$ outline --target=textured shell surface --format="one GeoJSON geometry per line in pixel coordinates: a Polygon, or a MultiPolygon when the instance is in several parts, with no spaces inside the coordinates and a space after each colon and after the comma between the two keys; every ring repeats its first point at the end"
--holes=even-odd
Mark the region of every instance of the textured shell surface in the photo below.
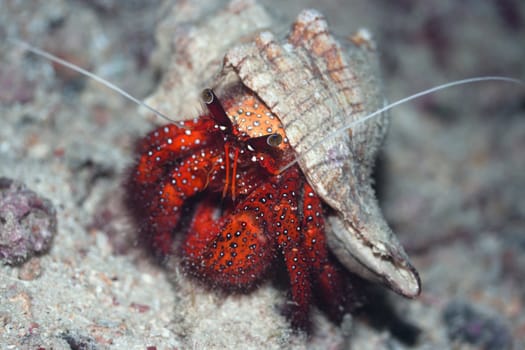
{"type": "Polygon", "coordinates": [[[388,115],[384,114],[349,128],[347,132],[333,134],[339,129],[381,108],[385,103],[382,91],[375,45],[367,31],[362,30],[347,38],[338,39],[330,33],[326,20],[318,11],[309,9],[301,12],[292,26],[290,33],[282,40],[271,31],[263,31],[255,35],[253,40],[233,47],[226,53],[223,69],[215,81],[215,86],[230,84],[235,81],[252,90],[282,122],[287,137],[298,158],[299,165],[310,184],[327,205],[334,209],[335,214],[328,217],[327,239],[332,251],[348,269],[367,279],[380,282],[398,293],[408,297],[418,296],[420,289],[420,279],[398,240],[383,218],[372,187],[372,170],[375,156],[384,138],[388,124],[388,115]]]}

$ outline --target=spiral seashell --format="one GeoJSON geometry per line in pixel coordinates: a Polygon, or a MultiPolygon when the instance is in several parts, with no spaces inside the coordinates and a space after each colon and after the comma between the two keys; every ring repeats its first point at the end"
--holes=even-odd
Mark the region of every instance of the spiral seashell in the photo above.
{"type": "Polygon", "coordinates": [[[303,10],[295,21],[289,34],[282,41],[269,31],[263,31],[256,35],[253,41],[235,46],[228,51],[224,59],[224,66],[216,81],[216,85],[229,84],[236,80],[254,92],[282,122],[287,138],[298,157],[298,162],[308,181],[318,194],[336,213],[328,218],[327,237],[331,250],[348,269],[367,279],[381,282],[401,295],[415,298],[420,292],[420,279],[397,238],[384,220],[373,191],[371,174],[375,157],[387,131],[388,115],[384,114],[366,122],[353,126],[343,133],[334,133],[339,129],[381,108],[385,103],[382,91],[375,45],[367,31],[363,30],[347,39],[337,40],[330,32],[323,16],[315,10],[303,10]]]}

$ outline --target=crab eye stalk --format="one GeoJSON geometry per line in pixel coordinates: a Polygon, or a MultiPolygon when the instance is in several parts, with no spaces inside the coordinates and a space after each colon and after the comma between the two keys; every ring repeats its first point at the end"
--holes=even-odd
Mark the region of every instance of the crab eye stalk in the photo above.
{"type": "Polygon", "coordinates": [[[231,131],[233,127],[231,122],[219,100],[212,89],[206,87],[201,93],[201,99],[206,105],[212,117],[219,125],[222,131],[231,131]]]}
{"type": "Polygon", "coordinates": [[[271,134],[265,135],[258,137],[253,138],[247,141],[248,145],[248,149],[251,151],[268,151],[273,149],[277,149],[280,145],[282,143],[283,139],[281,135],[277,133],[273,133],[271,134]]]}

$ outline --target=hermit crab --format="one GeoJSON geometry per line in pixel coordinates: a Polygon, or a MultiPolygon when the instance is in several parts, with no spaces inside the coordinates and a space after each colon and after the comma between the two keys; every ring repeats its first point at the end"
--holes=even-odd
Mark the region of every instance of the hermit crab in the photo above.
{"type": "Polygon", "coordinates": [[[180,249],[185,270],[209,284],[235,290],[246,290],[257,284],[279,260],[284,261],[290,282],[293,305],[292,322],[300,326],[306,323],[310,303],[317,294],[338,319],[353,306],[351,277],[331,254],[329,248],[349,270],[367,279],[378,280],[405,296],[415,297],[421,288],[418,275],[380,214],[371,185],[371,172],[375,154],[386,131],[386,115],[370,123],[363,123],[330,139],[322,139],[339,127],[377,110],[383,103],[374,54],[374,44],[364,31],[341,43],[332,36],[322,15],[312,9],[300,14],[284,42],[279,41],[268,30],[256,35],[253,41],[233,48],[225,55],[223,69],[215,80],[214,89],[207,89],[201,94],[208,112],[196,119],[159,127],[140,141],[137,148],[140,155],[128,181],[128,201],[142,233],[161,256],[173,253],[173,232],[182,231],[185,236],[180,249]]]}
{"type": "MultiPolygon", "coordinates": [[[[138,142],[137,151],[139,155],[126,183],[127,201],[143,237],[160,256],[175,254],[180,256],[185,271],[209,285],[231,290],[248,291],[274,271],[276,265],[284,265],[290,283],[293,325],[300,326],[307,324],[309,307],[313,300],[321,300],[338,320],[357,303],[355,290],[366,280],[378,281],[404,296],[416,297],[421,289],[418,274],[408,261],[406,254],[385,222],[374,197],[371,175],[375,155],[384,137],[388,122],[379,80],[374,44],[366,31],[338,40],[330,33],[323,17],[317,11],[307,10],[300,14],[288,35],[282,41],[266,30],[255,35],[252,40],[237,40],[224,57],[222,69],[212,82],[202,80],[210,87],[200,95],[207,109],[199,118],[160,126],[138,142]],[[180,246],[173,242],[181,239],[180,246]]],[[[17,42],[28,50],[100,80],[82,69],[24,43],[17,42]]],[[[486,77],[454,82],[428,90],[397,102],[401,102],[449,86],[480,80],[516,80],[505,78],[486,77]]],[[[238,13],[239,0],[227,15],[238,13]]],[[[106,82],[114,90],[121,91],[106,82]]]]}

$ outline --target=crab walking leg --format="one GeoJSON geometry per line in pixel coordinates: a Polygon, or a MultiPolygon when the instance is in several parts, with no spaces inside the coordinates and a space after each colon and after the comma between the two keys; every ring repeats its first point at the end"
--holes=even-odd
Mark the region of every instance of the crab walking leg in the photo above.
{"type": "Polygon", "coordinates": [[[171,252],[173,232],[179,221],[182,208],[186,200],[205,189],[208,185],[209,181],[209,174],[213,172],[216,168],[220,167],[220,162],[217,161],[216,151],[212,149],[203,149],[201,152],[187,157],[171,169],[169,174],[159,182],[154,192],[156,196],[152,197],[148,203],[145,203],[147,215],[146,222],[147,226],[145,233],[151,235],[152,247],[155,252],[166,255],[171,252]]]}
{"type": "Polygon", "coordinates": [[[176,160],[197,152],[207,146],[208,141],[210,138],[210,130],[212,130],[214,123],[210,119],[202,118],[197,121],[188,121],[181,125],[188,127],[188,129],[172,124],[157,128],[151,132],[137,145],[137,149],[142,155],[135,169],[135,173],[136,181],[142,183],[155,183],[163,174],[163,167],[167,164],[176,160]]]}
{"type": "Polygon", "coordinates": [[[318,290],[316,294],[325,302],[329,313],[336,321],[340,321],[345,311],[342,305],[341,300],[345,298],[343,290],[343,277],[341,272],[329,259],[329,255],[325,239],[324,227],[323,211],[320,198],[315,193],[309,184],[305,184],[303,202],[303,214],[304,242],[303,244],[310,268],[312,277],[318,285],[318,290]]]}
{"type": "Polygon", "coordinates": [[[307,327],[309,306],[311,302],[312,291],[310,269],[306,253],[303,246],[304,236],[300,209],[302,198],[302,187],[304,183],[300,177],[299,171],[294,167],[287,171],[282,176],[283,180],[279,185],[279,199],[274,208],[274,213],[273,228],[276,238],[278,246],[284,258],[285,263],[290,280],[292,299],[293,303],[292,312],[292,324],[296,327],[307,327]]]}
{"type": "Polygon", "coordinates": [[[302,204],[302,211],[303,215],[302,219],[302,223],[304,238],[303,245],[308,261],[308,263],[314,275],[321,272],[324,264],[328,261],[328,252],[325,240],[324,227],[323,210],[320,199],[315,193],[310,185],[305,181],[302,204]]]}
{"type": "Polygon", "coordinates": [[[274,242],[271,236],[267,234],[267,221],[271,216],[271,211],[262,203],[268,200],[268,196],[273,198],[270,185],[264,185],[263,191],[253,191],[248,197],[237,204],[233,212],[228,212],[216,217],[220,200],[213,198],[206,200],[198,206],[192,223],[182,248],[185,266],[190,273],[215,285],[230,289],[246,290],[255,284],[264,275],[274,258],[273,246],[274,242]]]}
{"type": "Polygon", "coordinates": [[[323,216],[323,210],[320,198],[315,193],[310,185],[306,183],[304,188],[303,207],[303,219],[304,237],[303,246],[310,267],[312,279],[317,286],[316,293],[317,297],[321,300],[326,308],[328,313],[336,322],[340,322],[345,313],[350,312],[357,307],[360,303],[361,296],[356,294],[352,284],[357,279],[344,272],[335,260],[330,255],[326,243],[324,230],[325,226],[323,216]]]}

